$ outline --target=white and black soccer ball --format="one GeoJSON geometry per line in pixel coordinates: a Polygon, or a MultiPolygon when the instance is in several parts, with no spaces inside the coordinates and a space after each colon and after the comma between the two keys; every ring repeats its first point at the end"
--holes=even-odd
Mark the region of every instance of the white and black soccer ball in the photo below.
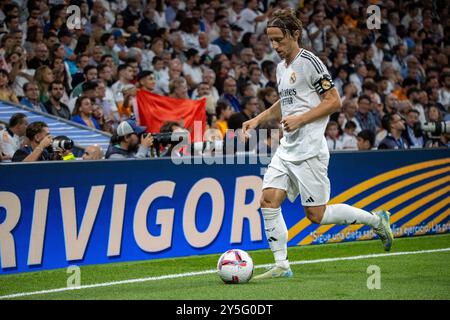
{"type": "Polygon", "coordinates": [[[242,250],[238,249],[231,249],[222,254],[218,261],[217,267],[218,273],[220,277],[225,283],[230,284],[244,283],[248,282],[251,278],[253,274],[254,267],[252,259],[248,253],[242,250]]]}

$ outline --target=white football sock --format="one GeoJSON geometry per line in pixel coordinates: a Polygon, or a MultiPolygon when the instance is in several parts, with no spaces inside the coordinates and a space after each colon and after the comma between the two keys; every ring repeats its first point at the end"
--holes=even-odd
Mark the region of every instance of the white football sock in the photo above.
{"type": "Polygon", "coordinates": [[[281,213],[281,208],[261,208],[262,213],[264,221],[265,232],[271,251],[273,252],[276,263],[276,265],[281,267],[285,269],[289,268],[289,264],[287,254],[287,247],[288,231],[285,222],[281,213]]]}
{"type": "Polygon", "coordinates": [[[320,224],[324,225],[329,224],[364,224],[373,227],[377,228],[381,222],[379,216],[376,215],[364,210],[344,204],[337,204],[333,205],[327,205],[323,218],[320,224]]]}

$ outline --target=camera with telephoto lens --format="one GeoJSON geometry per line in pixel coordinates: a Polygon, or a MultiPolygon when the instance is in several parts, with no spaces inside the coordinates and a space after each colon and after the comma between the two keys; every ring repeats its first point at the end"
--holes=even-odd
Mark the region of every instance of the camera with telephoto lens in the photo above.
{"type": "Polygon", "coordinates": [[[428,122],[421,125],[421,129],[426,132],[432,135],[437,136],[438,136],[444,133],[450,133],[450,121],[442,121],[440,122],[428,122]]]}
{"type": "Polygon", "coordinates": [[[64,136],[62,136],[54,138],[52,145],[53,150],[64,150],[62,151],[70,150],[72,149],[74,145],[74,141],[69,138],[64,136]]]}

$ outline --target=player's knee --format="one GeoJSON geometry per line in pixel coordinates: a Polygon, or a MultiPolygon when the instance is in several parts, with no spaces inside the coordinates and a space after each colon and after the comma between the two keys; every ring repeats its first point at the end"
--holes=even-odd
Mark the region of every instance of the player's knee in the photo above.
{"type": "Polygon", "coordinates": [[[260,207],[263,208],[276,208],[280,207],[280,203],[279,203],[273,199],[271,199],[268,197],[266,197],[263,195],[260,200],[260,207]]]}
{"type": "Polygon", "coordinates": [[[321,217],[320,218],[317,214],[311,213],[307,213],[306,216],[311,222],[316,224],[320,224],[321,220],[322,220],[321,217]]]}
{"type": "Polygon", "coordinates": [[[317,208],[309,208],[305,207],[305,213],[307,218],[313,223],[320,224],[322,220],[323,216],[323,213],[317,208]]]}

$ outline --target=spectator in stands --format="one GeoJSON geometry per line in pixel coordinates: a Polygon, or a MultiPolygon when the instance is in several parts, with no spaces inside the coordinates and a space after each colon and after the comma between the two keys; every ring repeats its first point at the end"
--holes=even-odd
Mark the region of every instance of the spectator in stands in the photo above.
{"type": "Polygon", "coordinates": [[[187,82],[188,86],[190,90],[194,90],[201,81],[202,83],[202,70],[200,66],[200,58],[198,50],[191,48],[185,52],[186,61],[183,65],[183,73],[187,82]]]}
{"type": "Polygon", "coordinates": [[[231,55],[233,51],[234,47],[232,43],[231,42],[231,31],[230,27],[228,23],[224,23],[220,28],[220,32],[219,37],[212,42],[213,45],[217,45],[220,48],[221,52],[227,55],[231,55]]]}
{"type": "Polygon", "coordinates": [[[200,32],[198,38],[199,44],[199,48],[198,48],[200,57],[201,56],[205,56],[206,59],[211,60],[217,55],[222,53],[221,49],[218,45],[210,43],[210,39],[208,34],[204,32],[200,32]]]}
{"type": "Polygon", "coordinates": [[[228,120],[228,127],[233,130],[241,129],[244,122],[253,118],[256,116],[259,106],[258,98],[254,97],[247,97],[242,100],[242,111],[233,113],[228,120]]]}
{"type": "Polygon", "coordinates": [[[170,82],[169,87],[169,96],[173,98],[182,99],[189,99],[188,92],[188,86],[186,80],[183,78],[178,78],[180,79],[175,79],[170,82]]]}
{"type": "Polygon", "coordinates": [[[363,130],[358,133],[357,138],[357,146],[359,151],[364,151],[371,150],[374,148],[375,136],[373,132],[369,130],[363,130]]]}
{"type": "Polygon", "coordinates": [[[21,99],[20,103],[25,106],[30,108],[36,111],[47,113],[47,110],[44,105],[39,100],[39,90],[37,84],[34,82],[28,82],[23,85],[23,91],[25,95],[26,96],[21,99]]]}
{"type": "Polygon", "coordinates": [[[257,94],[259,90],[263,88],[263,85],[261,81],[261,75],[262,75],[261,71],[259,67],[255,66],[256,67],[252,67],[249,71],[249,82],[253,90],[255,95],[257,94]]]}
{"type": "Polygon", "coordinates": [[[103,152],[100,147],[99,145],[91,145],[87,147],[86,147],[82,156],[82,159],[85,160],[100,160],[104,158],[103,152]]]}
{"type": "Polygon", "coordinates": [[[250,32],[254,33],[261,34],[264,29],[267,22],[268,17],[272,14],[273,10],[273,6],[269,6],[268,10],[264,14],[257,9],[259,4],[257,0],[246,0],[246,8],[241,11],[240,15],[240,19],[238,19],[237,24],[242,28],[244,33],[246,32],[250,32]]]}
{"type": "Polygon", "coordinates": [[[128,120],[120,123],[116,130],[115,134],[111,139],[111,144],[105,156],[106,159],[118,159],[141,158],[149,157],[150,148],[153,144],[153,137],[151,134],[143,135],[145,131],[145,127],[140,127],[132,120],[128,120]]]}
{"type": "Polygon", "coordinates": [[[115,65],[119,65],[120,61],[117,52],[113,50],[116,43],[116,41],[114,35],[108,32],[106,32],[101,36],[100,41],[100,42],[102,46],[102,53],[103,55],[108,54],[106,55],[111,55],[113,59],[115,65]]]}
{"type": "Polygon", "coordinates": [[[65,104],[60,101],[63,96],[64,92],[64,87],[62,83],[63,82],[55,81],[50,84],[48,89],[49,91],[49,99],[44,105],[48,113],[59,117],[68,120],[71,118],[69,107],[65,104]]]}
{"type": "Polygon", "coordinates": [[[8,84],[9,80],[9,76],[8,72],[4,69],[0,69],[0,100],[8,101],[11,102],[15,103],[19,103],[19,101],[16,95],[12,89],[10,88],[8,84]]]}
{"type": "Polygon", "coordinates": [[[111,88],[114,94],[114,96],[115,100],[118,105],[118,106],[122,103],[124,99],[122,91],[124,86],[130,84],[133,79],[133,68],[127,64],[123,64],[118,67],[118,80],[113,84],[111,88]]]}
{"type": "Polygon", "coordinates": [[[75,88],[74,87],[71,94],[71,98],[77,98],[82,92],[82,85],[88,81],[96,80],[98,77],[98,68],[92,65],[87,65],[83,70],[84,77],[84,81],[80,82],[75,88]]]}
{"type": "Polygon", "coordinates": [[[357,150],[357,144],[356,129],[356,125],[353,121],[349,120],[351,121],[347,121],[344,128],[344,132],[341,138],[342,145],[342,149],[347,150],[357,150]]]}
{"type": "Polygon", "coordinates": [[[224,138],[228,129],[228,119],[232,116],[233,112],[231,108],[226,102],[219,100],[216,107],[216,118],[217,116],[216,126],[220,132],[223,138],[224,138]]]}
{"type": "Polygon", "coordinates": [[[264,109],[267,109],[271,107],[279,98],[277,91],[273,88],[271,87],[265,87],[267,88],[260,89],[258,92],[258,99],[263,103],[264,109]]]}
{"type": "Polygon", "coordinates": [[[10,118],[8,127],[0,131],[0,150],[3,154],[3,160],[10,160],[18,149],[20,149],[22,143],[22,139],[26,133],[26,129],[28,125],[28,120],[25,114],[21,113],[16,113],[10,118]]]}
{"type": "MultiPolygon", "coordinates": [[[[433,132],[425,132],[426,138],[425,147],[427,148],[444,147],[448,143],[448,139],[445,134],[439,134],[441,135],[436,134],[433,132]]],[[[427,118],[427,122],[434,122],[434,123],[443,121],[443,117],[441,112],[439,108],[436,104],[431,103],[428,105],[427,118]]]]}
{"type": "Polygon", "coordinates": [[[234,112],[240,112],[242,108],[241,104],[237,98],[236,96],[237,92],[237,87],[235,79],[232,77],[227,77],[224,82],[223,91],[224,91],[222,96],[221,99],[225,100],[232,108],[234,112]]]}
{"type": "Polygon", "coordinates": [[[42,42],[41,43],[37,43],[34,57],[29,60],[28,63],[28,67],[31,69],[37,69],[42,66],[45,65],[49,66],[50,65],[49,54],[49,50],[46,44],[42,42]]]}
{"type": "Polygon", "coordinates": [[[342,150],[343,148],[342,142],[339,138],[338,133],[339,135],[338,124],[338,123],[334,121],[329,121],[326,127],[325,134],[327,142],[328,148],[331,151],[338,150],[342,150]]]}
{"type": "Polygon", "coordinates": [[[93,129],[101,130],[100,126],[92,115],[93,111],[93,108],[91,99],[85,96],[78,97],[72,114],[71,121],[75,122],[93,129]]]}
{"type": "Polygon", "coordinates": [[[353,121],[356,126],[355,132],[356,134],[361,131],[361,127],[356,117],[357,111],[357,105],[355,100],[353,99],[347,99],[343,102],[342,106],[344,115],[344,121],[343,121],[341,129],[344,130],[345,126],[348,121],[353,121]]]}
{"type": "Polygon", "coordinates": [[[55,80],[52,70],[49,66],[45,65],[43,65],[36,69],[36,71],[34,76],[34,80],[37,84],[39,89],[39,101],[42,103],[46,103],[49,99],[49,93],[48,88],[51,83],[55,80]]]}
{"type": "Polygon", "coordinates": [[[362,130],[368,129],[375,133],[377,132],[376,118],[373,114],[370,109],[371,100],[369,96],[365,95],[358,97],[358,110],[355,116],[362,130]]]}
{"type": "Polygon", "coordinates": [[[409,147],[408,142],[402,136],[404,130],[405,132],[405,127],[402,117],[397,113],[391,113],[393,114],[386,115],[387,119],[387,123],[388,135],[379,143],[378,149],[408,149],[409,147]]]}
{"type": "Polygon", "coordinates": [[[96,120],[100,128],[100,130],[113,134],[114,132],[113,123],[114,125],[114,121],[111,117],[106,117],[105,114],[104,110],[102,106],[98,104],[94,104],[92,108],[93,109],[92,113],[92,117],[96,120]]]}
{"type": "Polygon", "coordinates": [[[26,131],[26,135],[31,145],[27,145],[15,152],[12,159],[13,162],[23,162],[46,161],[53,160],[54,156],[53,151],[50,151],[49,146],[50,148],[53,141],[52,135],[50,135],[48,127],[46,123],[39,121],[31,123],[27,126],[26,131]]]}
{"type": "Polygon", "coordinates": [[[147,70],[145,71],[141,71],[138,76],[137,78],[138,84],[138,88],[152,92],[154,91],[156,83],[155,81],[155,77],[152,71],[147,70]]]}

